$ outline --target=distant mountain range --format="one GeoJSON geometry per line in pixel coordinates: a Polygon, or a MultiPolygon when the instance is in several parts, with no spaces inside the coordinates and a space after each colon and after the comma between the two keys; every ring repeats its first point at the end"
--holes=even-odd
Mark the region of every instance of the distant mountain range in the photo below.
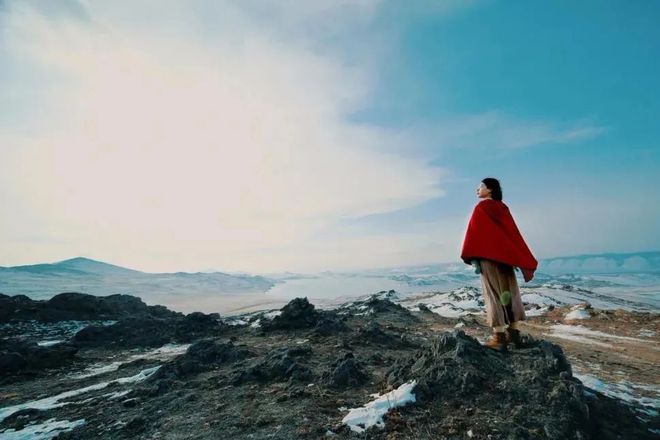
{"type": "MultiPolygon", "coordinates": [[[[9,267],[0,267],[0,293],[11,295],[24,294],[36,299],[45,299],[62,292],[72,291],[101,295],[121,293],[130,294],[144,298],[154,295],[184,294],[191,295],[214,295],[253,292],[265,292],[276,284],[302,278],[328,277],[382,277],[399,280],[412,285],[427,285],[441,284],[442,280],[468,284],[475,277],[470,268],[461,261],[428,265],[407,266],[347,272],[324,271],[318,274],[298,274],[289,272],[254,275],[243,273],[205,272],[147,273],[81,257],[77,257],[59,262],[9,267]]],[[[568,276],[594,274],[660,273],[660,251],[648,252],[591,254],[540,259],[535,279],[541,282],[568,276]]]]}
{"type": "Polygon", "coordinates": [[[89,293],[96,295],[106,295],[120,293],[142,296],[146,294],[204,294],[256,292],[264,292],[278,281],[258,275],[239,275],[220,272],[200,273],[177,272],[173,273],[147,273],[81,257],[78,257],[54,263],[28,265],[9,267],[0,267],[0,292],[10,295],[24,294],[36,299],[48,298],[58,293],[70,291],[89,293]]]}
{"type": "MultiPolygon", "coordinates": [[[[660,272],[660,251],[648,251],[650,252],[588,254],[540,259],[536,274],[558,275],[581,274],[611,274],[660,272]]],[[[430,275],[445,276],[457,279],[465,276],[465,272],[471,271],[470,267],[458,259],[456,262],[420,265],[401,266],[355,271],[338,272],[328,271],[322,273],[327,274],[341,274],[347,276],[365,275],[374,276],[399,276],[430,275]]]]}
{"type": "Polygon", "coordinates": [[[656,272],[660,271],[660,251],[652,251],[650,252],[622,253],[612,253],[590,254],[544,259],[539,262],[539,269],[545,273],[555,274],[560,273],[623,273],[656,272]]]}

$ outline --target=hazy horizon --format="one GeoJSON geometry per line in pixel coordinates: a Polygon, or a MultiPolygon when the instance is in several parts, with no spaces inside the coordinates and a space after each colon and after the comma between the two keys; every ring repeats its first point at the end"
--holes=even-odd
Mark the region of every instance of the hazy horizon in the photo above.
{"type": "MultiPolygon", "coordinates": [[[[346,271],[327,269],[320,271],[313,272],[293,271],[288,270],[277,272],[257,272],[246,270],[231,271],[220,268],[209,268],[204,270],[186,271],[174,271],[170,272],[158,271],[154,272],[144,271],[134,267],[130,267],[117,262],[94,259],[83,256],[74,257],[55,261],[45,261],[9,266],[0,266],[0,268],[11,269],[10,268],[40,265],[49,265],[70,262],[76,262],[76,260],[92,261],[98,263],[150,274],[174,273],[178,272],[189,273],[203,273],[216,272],[232,274],[260,275],[264,276],[291,273],[305,275],[317,275],[326,272],[330,273],[353,272],[358,273],[362,271],[366,272],[375,270],[402,269],[410,268],[411,269],[427,266],[426,264],[419,264],[377,267],[359,269],[355,269],[351,271],[346,271]]],[[[658,254],[656,257],[660,256],[660,250],[652,250],[650,251],[642,251],[623,253],[610,253],[567,255],[547,258],[539,258],[540,265],[537,272],[541,273],[549,268],[543,267],[544,263],[551,263],[555,260],[577,261],[580,260],[592,260],[592,267],[594,261],[603,265],[601,260],[613,257],[618,257],[627,256],[626,260],[630,263],[630,259],[635,260],[638,256],[648,254],[658,254]]],[[[468,268],[461,259],[457,259],[453,261],[428,263],[428,266],[448,266],[453,265],[468,268]]],[[[641,272],[649,269],[646,262],[633,261],[631,265],[631,269],[637,266],[641,272]]],[[[556,271],[557,267],[549,270],[556,271]]]]}
{"type": "Polygon", "coordinates": [[[525,5],[489,0],[402,3],[386,0],[294,2],[220,1],[105,2],[12,0],[0,3],[0,163],[0,267],[49,262],[81,256],[147,272],[218,270],[255,273],[343,271],[457,262],[468,219],[477,200],[475,189],[483,177],[499,177],[506,202],[536,259],[560,256],[660,249],[660,204],[654,189],[660,162],[660,127],[655,120],[660,110],[660,28],[656,24],[660,3],[632,5],[613,1],[525,5]]]}

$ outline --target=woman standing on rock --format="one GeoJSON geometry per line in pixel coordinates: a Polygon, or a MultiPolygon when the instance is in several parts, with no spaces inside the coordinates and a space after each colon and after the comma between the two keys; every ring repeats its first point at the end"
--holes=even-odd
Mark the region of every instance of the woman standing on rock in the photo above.
{"type": "Polygon", "coordinates": [[[493,328],[493,335],[484,345],[505,352],[508,343],[512,343],[517,347],[521,346],[520,333],[517,327],[519,321],[525,320],[525,313],[514,269],[521,268],[525,282],[530,282],[538,264],[522,237],[508,208],[502,201],[502,190],[498,179],[488,177],[482,180],[477,190],[477,196],[482,199],[475,207],[468,225],[460,258],[466,263],[474,265],[476,273],[480,273],[488,325],[493,328]]]}

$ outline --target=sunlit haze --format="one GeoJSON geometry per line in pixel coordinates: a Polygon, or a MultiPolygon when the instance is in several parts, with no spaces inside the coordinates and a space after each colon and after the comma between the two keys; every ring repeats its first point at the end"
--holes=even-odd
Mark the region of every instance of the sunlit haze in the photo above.
{"type": "MultiPolygon", "coordinates": [[[[482,40],[465,33],[483,21],[487,29],[509,27],[513,18],[494,12],[492,2],[443,2],[441,7],[414,1],[404,12],[402,3],[381,1],[280,2],[210,1],[133,1],[129,2],[9,1],[0,6],[0,266],[56,261],[80,255],[145,271],[216,270],[260,272],[339,270],[456,261],[479,181],[488,175],[501,179],[506,201],[533,251],[539,258],[587,252],[648,250],[660,248],[660,212],[653,174],[658,169],[659,129],[643,122],[658,114],[658,73],[625,58],[626,47],[641,53],[657,49],[660,34],[640,9],[636,36],[624,36],[608,61],[597,53],[585,60],[567,48],[567,63],[539,73],[547,82],[529,78],[545,68],[543,52],[558,39],[552,27],[540,24],[535,47],[518,42],[519,55],[490,61],[487,55],[522,27],[482,40]],[[598,68],[612,85],[610,100],[590,89],[580,69],[598,68]],[[637,87],[649,87],[639,109],[641,122],[621,110],[638,98],[637,87]],[[616,82],[617,76],[640,74],[636,85],[616,82]],[[516,91],[504,76],[526,75],[516,91]],[[579,105],[564,97],[577,93],[584,93],[579,105]],[[483,87],[489,80],[501,93],[483,87]]],[[[570,25],[585,35],[582,52],[601,43],[587,25],[592,19],[608,25],[609,16],[580,9],[570,25]]],[[[624,29],[611,29],[612,40],[626,33],[624,29]]]]}

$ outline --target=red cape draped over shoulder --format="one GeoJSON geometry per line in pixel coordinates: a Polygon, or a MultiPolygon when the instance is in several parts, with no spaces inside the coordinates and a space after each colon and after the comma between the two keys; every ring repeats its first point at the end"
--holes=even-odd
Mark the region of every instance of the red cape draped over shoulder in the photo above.
{"type": "Polygon", "coordinates": [[[468,224],[462,249],[461,258],[466,264],[470,264],[470,260],[482,258],[496,261],[520,268],[526,282],[531,281],[538,264],[525,242],[517,227],[508,207],[501,201],[490,199],[484,199],[476,205],[468,224]]]}

